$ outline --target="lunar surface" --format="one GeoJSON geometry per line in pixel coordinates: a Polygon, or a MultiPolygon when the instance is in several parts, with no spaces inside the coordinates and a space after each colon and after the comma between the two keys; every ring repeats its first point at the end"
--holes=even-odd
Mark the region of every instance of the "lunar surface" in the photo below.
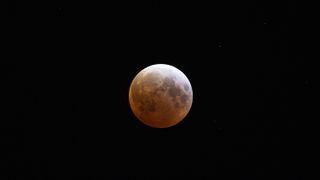
{"type": "Polygon", "coordinates": [[[184,119],[188,113],[191,107],[193,99],[193,93],[191,85],[187,77],[178,69],[172,66],[164,64],[156,64],[147,67],[138,73],[132,81],[129,91],[129,103],[134,114],[142,123],[155,128],[167,128],[175,125],[184,119]]]}

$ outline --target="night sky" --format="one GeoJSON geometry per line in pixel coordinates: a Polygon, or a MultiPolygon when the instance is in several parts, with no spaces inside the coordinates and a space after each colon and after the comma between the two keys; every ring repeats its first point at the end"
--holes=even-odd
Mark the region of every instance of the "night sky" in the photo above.
{"type": "Polygon", "coordinates": [[[304,40],[296,30],[302,18],[302,7],[295,1],[273,3],[269,1],[217,1],[211,3],[198,1],[125,1],[108,2],[78,1],[73,2],[55,1],[30,2],[15,0],[6,4],[8,16],[15,19],[9,31],[13,34],[4,51],[8,59],[0,63],[1,83],[1,149],[5,151],[4,160],[0,160],[0,166],[6,173],[1,173],[1,178],[53,177],[70,179],[80,177],[104,177],[110,179],[123,176],[161,178],[170,176],[203,177],[232,177],[252,179],[263,177],[282,177],[286,179],[301,179],[304,175],[306,137],[303,128],[310,117],[312,76],[310,66],[305,56],[304,40]],[[165,129],[151,128],[139,122],[131,111],[128,100],[128,92],[131,81],[138,72],[147,66],[160,63],[169,64],[181,70],[190,80],[193,90],[193,104],[187,117],[176,126],[165,129]]]}

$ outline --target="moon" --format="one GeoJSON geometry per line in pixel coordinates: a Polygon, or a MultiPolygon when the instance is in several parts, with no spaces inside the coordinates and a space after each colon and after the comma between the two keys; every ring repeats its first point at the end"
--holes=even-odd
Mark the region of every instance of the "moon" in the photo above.
{"type": "Polygon", "coordinates": [[[143,69],[133,79],[129,89],[129,102],[131,109],[136,117],[145,125],[156,128],[167,128],[175,125],[182,121],[190,111],[193,100],[193,91],[190,82],[183,72],[173,66],[165,64],[154,64],[143,69]]]}

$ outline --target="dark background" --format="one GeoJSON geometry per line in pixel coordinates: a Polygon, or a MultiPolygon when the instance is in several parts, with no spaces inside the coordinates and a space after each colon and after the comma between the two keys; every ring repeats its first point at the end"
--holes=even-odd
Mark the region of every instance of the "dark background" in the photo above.
{"type": "Polygon", "coordinates": [[[66,2],[62,1],[17,1],[10,1],[5,5],[8,16],[13,19],[9,27],[10,39],[6,45],[4,59],[1,63],[1,137],[1,144],[5,157],[1,160],[2,178],[15,176],[19,178],[48,176],[57,178],[101,176],[107,179],[116,176],[160,177],[177,176],[229,177],[234,176],[242,178],[281,177],[288,179],[301,179],[304,175],[306,138],[304,127],[311,115],[310,94],[312,84],[310,64],[306,62],[304,40],[300,34],[303,6],[295,1],[283,1],[275,3],[268,1],[217,1],[209,3],[202,1],[85,1],[66,2]],[[157,63],[171,64],[185,73],[193,87],[194,101],[190,112],[186,118],[176,126],[166,129],[154,129],[141,124],[131,112],[128,101],[128,91],[131,81],[137,73],[145,67],[157,63]]]}

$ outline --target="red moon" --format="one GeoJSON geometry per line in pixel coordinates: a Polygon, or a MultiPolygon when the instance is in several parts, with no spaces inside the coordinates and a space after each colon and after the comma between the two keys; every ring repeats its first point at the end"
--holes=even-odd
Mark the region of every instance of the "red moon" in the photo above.
{"type": "Polygon", "coordinates": [[[193,93],[191,85],[187,77],[178,69],[170,65],[162,64],[157,64],[146,67],[135,76],[130,86],[129,93],[129,100],[130,106],[135,116],[143,123],[148,126],[156,128],[167,128],[175,125],[184,119],[189,112],[193,101],[193,93]]]}

